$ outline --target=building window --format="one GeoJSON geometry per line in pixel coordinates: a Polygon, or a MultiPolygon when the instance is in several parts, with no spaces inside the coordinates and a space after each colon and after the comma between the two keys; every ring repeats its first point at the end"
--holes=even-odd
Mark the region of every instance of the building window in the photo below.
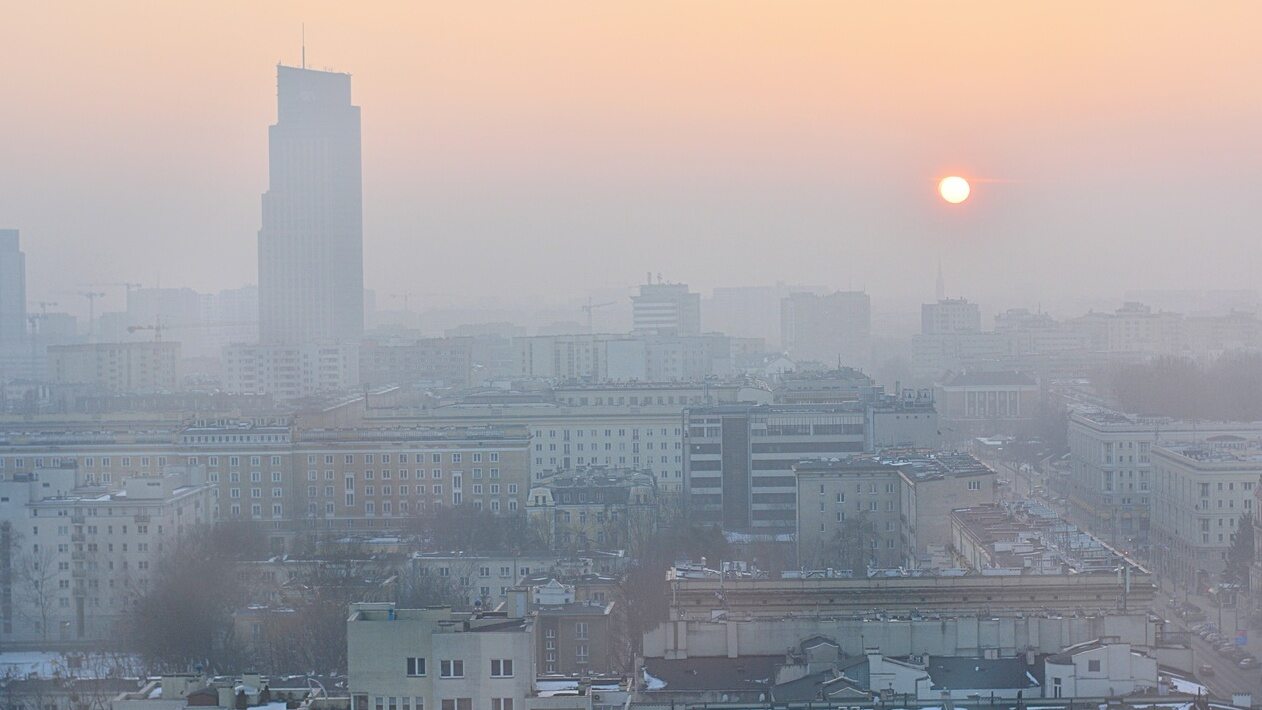
{"type": "Polygon", "coordinates": [[[492,698],[491,710],[513,710],[513,698],[492,698]]]}
{"type": "Polygon", "coordinates": [[[513,659],[491,659],[491,677],[498,678],[513,677],[513,659]]]}
{"type": "Polygon", "coordinates": [[[575,625],[575,638],[581,640],[587,640],[589,636],[588,622],[577,622],[575,625]]]}
{"type": "Polygon", "coordinates": [[[406,660],[406,674],[410,677],[420,677],[426,675],[425,658],[419,657],[408,657],[406,660]]]}
{"type": "Polygon", "coordinates": [[[455,699],[442,699],[441,704],[442,710],[472,710],[472,703],[471,698],[457,698],[455,699]]]}
{"type": "Polygon", "coordinates": [[[1088,660],[1088,672],[1099,672],[1101,669],[1101,664],[1100,660],[1088,660]]]}
{"type": "Polygon", "coordinates": [[[442,660],[440,663],[440,676],[443,678],[460,678],[464,677],[463,660],[442,660]]]}

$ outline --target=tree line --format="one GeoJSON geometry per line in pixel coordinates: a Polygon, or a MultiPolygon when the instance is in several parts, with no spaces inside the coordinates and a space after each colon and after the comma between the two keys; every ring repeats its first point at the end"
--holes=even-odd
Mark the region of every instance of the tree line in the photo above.
{"type": "Polygon", "coordinates": [[[1163,356],[1143,364],[1118,365],[1106,369],[1097,379],[1120,409],[1135,414],[1221,421],[1262,421],[1262,353],[1228,353],[1210,362],[1201,363],[1185,357],[1163,356]]]}

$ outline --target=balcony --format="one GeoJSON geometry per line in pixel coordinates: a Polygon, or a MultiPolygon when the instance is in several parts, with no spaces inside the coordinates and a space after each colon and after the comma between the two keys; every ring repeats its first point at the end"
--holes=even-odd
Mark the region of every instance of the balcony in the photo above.
{"type": "Polygon", "coordinates": [[[75,532],[71,534],[71,541],[75,543],[81,543],[85,542],[86,538],[85,533],[81,532],[75,532]]]}
{"type": "Polygon", "coordinates": [[[85,524],[86,520],[85,516],[81,515],[71,515],[71,523],[76,525],[80,525],[85,524]]]}
{"type": "Polygon", "coordinates": [[[147,514],[137,514],[134,518],[135,523],[142,524],[151,522],[151,515],[147,514]]]}

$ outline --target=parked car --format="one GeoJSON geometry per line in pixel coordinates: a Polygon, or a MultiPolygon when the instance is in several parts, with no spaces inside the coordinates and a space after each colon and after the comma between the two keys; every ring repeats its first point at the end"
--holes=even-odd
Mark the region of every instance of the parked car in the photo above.
{"type": "Polygon", "coordinates": [[[1198,669],[1198,675],[1202,677],[1209,677],[1214,675],[1215,673],[1213,666],[1206,664],[1201,664],[1198,669]]]}
{"type": "Polygon", "coordinates": [[[1249,656],[1245,656],[1238,661],[1237,664],[1241,669],[1251,669],[1258,666],[1258,661],[1255,657],[1249,656]]]}
{"type": "Polygon", "coordinates": [[[1220,633],[1214,632],[1208,632],[1201,636],[1206,641],[1212,644],[1217,644],[1222,642],[1222,637],[1220,633]]]}

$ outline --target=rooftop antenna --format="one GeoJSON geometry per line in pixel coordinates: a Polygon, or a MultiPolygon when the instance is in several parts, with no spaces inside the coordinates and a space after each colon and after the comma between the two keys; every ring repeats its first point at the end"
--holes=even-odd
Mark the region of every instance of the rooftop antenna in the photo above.
{"type": "Polygon", "coordinates": [[[301,24],[301,64],[303,69],[306,69],[305,50],[305,22],[301,24]]]}

